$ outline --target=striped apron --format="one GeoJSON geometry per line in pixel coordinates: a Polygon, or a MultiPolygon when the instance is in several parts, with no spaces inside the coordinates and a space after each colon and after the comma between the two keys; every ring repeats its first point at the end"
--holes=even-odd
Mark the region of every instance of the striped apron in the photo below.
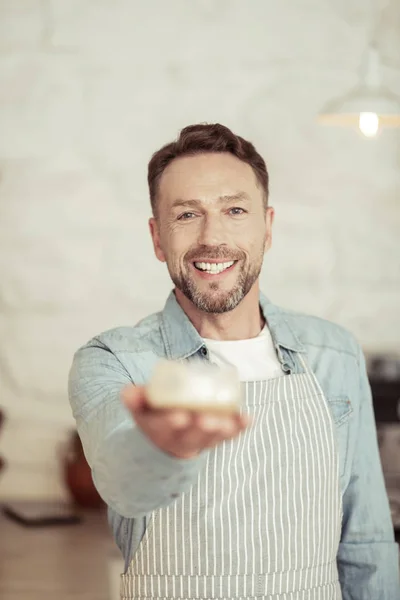
{"type": "Polygon", "coordinates": [[[157,510],[153,513],[142,540],[121,582],[121,596],[122,600],[147,599],[202,599],[341,600],[336,559],[341,531],[342,509],[337,446],[333,422],[327,402],[313,373],[302,359],[305,373],[286,375],[272,380],[243,383],[243,410],[253,416],[252,425],[237,438],[223,443],[209,452],[207,463],[199,475],[197,484],[168,507],[157,510]]]}

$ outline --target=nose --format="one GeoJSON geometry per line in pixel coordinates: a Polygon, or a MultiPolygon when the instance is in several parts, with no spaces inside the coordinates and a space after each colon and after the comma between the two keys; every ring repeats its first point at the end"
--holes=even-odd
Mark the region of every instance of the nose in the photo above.
{"type": "Polygon", "coordinates": [[[215,246],[227,244],[227,233],[223,225],[222,218],[218,215],[210,215],[210,214],[203,217],[198,236],[198,244],[206,246],[215,246]]]}

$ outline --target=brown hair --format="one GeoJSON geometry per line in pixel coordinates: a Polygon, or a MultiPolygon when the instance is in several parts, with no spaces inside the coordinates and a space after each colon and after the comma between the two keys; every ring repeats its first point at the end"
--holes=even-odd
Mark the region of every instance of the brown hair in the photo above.
{"type": "Polygon", "coordinates": [[[148,166],[148,182],[152,209],[154,216],[156,212],[157,193],[161,176],[168,165],[175,159],[180,157],[208,153],[230,153],[240,160],[251,166],[264,193],[265,208],[268,204],[269,186],[269,178],[267,168],[264,160],[256,150],[253,144],[241,137],[236,135],[228,128],[220,124],[197,124],[183,128],[177,140],[164,146],[153,154],[148,166]]]}

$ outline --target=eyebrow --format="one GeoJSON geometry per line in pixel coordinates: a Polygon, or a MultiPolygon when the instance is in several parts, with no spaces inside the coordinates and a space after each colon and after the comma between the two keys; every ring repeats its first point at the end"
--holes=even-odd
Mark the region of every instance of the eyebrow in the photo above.
{"type": "MultiPolygon", "coordinates": [[[[243,192],[239,192],[232,195],[224,195],[217,198],[216,200],[218,203],[225,204],[232,202],[241,201],[248,201],[249,199],[248,195],[243,192]]],[[[181,199],[177,199],[172,203],[172,208],[183,207],[188,207],[193,208],[197,207],[202,204],[202,201],[198,199],[186,199],[188,200],[181,199]]]]}

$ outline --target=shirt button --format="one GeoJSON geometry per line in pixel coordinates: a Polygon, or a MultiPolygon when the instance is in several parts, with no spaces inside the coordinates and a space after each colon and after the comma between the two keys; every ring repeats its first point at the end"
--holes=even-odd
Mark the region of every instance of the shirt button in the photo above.
{"type": "Polygon", "coordinates": [[[206,347],[204,345],[201,349],[201,353],[203,356],[207,356],[207,354],[208,352],[206,347]]]}

